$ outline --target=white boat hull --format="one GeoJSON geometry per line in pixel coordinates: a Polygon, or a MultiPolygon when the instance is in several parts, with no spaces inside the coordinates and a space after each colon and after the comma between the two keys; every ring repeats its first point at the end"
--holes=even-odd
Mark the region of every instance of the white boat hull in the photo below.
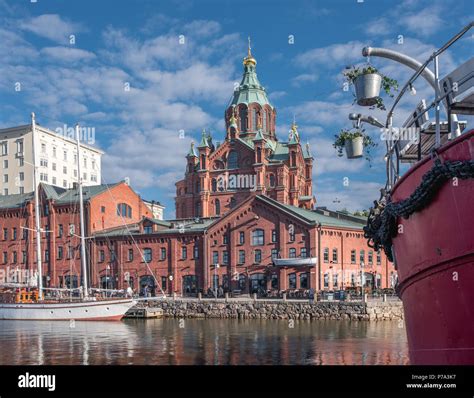
{"type": "Polygon", "coordinates": [[[46,320],[50,321],[57,320],[75,320],[80,321],[93,320],[120,320],[130,308],[136,304],[136,301],[132,299],[119,299],[115,300],[102,300],[86,302],[43,303],[13,304],[0,304],[0,320],[46,320]]]}

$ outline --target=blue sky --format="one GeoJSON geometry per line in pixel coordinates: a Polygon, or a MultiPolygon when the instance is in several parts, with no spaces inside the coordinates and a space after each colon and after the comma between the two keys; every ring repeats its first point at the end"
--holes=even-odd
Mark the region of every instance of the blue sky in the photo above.
{"type": "MultiPolygon", "coordinates": [[[[174,183],[184,176],[185,156],[191,140],[198,140],[203,128],[210,129],[217,142],[224,138],[223,114],[236,82],[240,82],[248,35],[252,38],[253,53],[258,62],[257,69],[259,78],[277,109],[277,136],[286,141],[291,120],[295,114],[302,141],[310,142],[315,159],[314,176],[314,192],[319,205],[355,210],[369,207],[385,180],[380,144],[371,168],[366,161],[338,158],[332,146],[333,137],[341,127],[351,127],[346,115],[351,112],[370,113],[384,121],[384,114],[352,105],[352,94],[343,91],[341,71],[348,65],[365,63],[360,50],[366,45],[391,48],[412,56],[422,61],[471,20],[474,14],[472,0],[431,1],[336,0],[328,1],[245,1],[173,1],[76,0],[62,1],[40,0],[36,2],[0,0],[0,128],[29,123],[29,113],[36,112],[38,122],[54,130],[65,123],[72,126],[77,122],[95,129],[97,146],[106,151],[103,161],[103,182],[114,182],[129,176],[133,188],[145,198],[158,200],[166,206],[165,217],[174,217],[174,183]],[[179,44],[179,35],[185,35],[185,44],[179,44]],[[21,91],[15,91],[16,82],[21,82],[21,91]],[[294,36],[294,44],[289,43],[289,35],[294,36]],[[349,179],[349,186],[343,184],[345,176],[349,179]],[[69,35],[74,35],[75,43],[71,44],[69,35]],[[184,138],[180,138],[180,130],[184,130],[184,138]],[[128,82],[131,90],[123,89],[128,82]]],[[[472,56],[474,40],[472,35],[462,40],[440,60],[441,76],[472,56]]],[[[402,123],[412,108],[423,98],[432,98],[432,90],[421,80],[416,86],[417,95],[404,97],[394,122],[402,123]]],[[[384,73],[403,82],[411,75],[411,71],[390,61],[373,58],[369,61],[384,73]]],[[[377,142],[379,131],[368,129],[377,142]]]]}

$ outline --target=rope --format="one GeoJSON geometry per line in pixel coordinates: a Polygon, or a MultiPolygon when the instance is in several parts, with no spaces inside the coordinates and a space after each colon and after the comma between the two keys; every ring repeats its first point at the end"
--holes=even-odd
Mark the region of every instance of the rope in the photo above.
{"type": "Polygon", "coordinates": [[[397,234],[397,224],[398,216],[407,219],[414,213],[420,211],[428,205],[440,189],[451,178],[468,179],[474,177],[474,160],[462,161],[448,161],[442,164],[438,157],[433,166],[428,172],[423,175],[421,182],[412,194],[406,199],[396,202],[390,202],[388,195],[383,190],[381,199],[374,202],[374,207],[370,209],[367,225],[364,228],[364,236],[368,241],[368,246],[376,250],[383,249],[388,259],[393,262],[392,245],[392,240],[397,234]]]}

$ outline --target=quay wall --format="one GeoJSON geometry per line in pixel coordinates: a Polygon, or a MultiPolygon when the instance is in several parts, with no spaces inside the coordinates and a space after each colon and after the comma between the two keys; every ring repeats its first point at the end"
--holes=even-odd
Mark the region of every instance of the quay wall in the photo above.
{"type": "Polygon", "coordinates": [[[222,318],[245,319],[288,319],[311,320],[323,319],[377,321],[388,320],[404,320],[403,307],[401,301],[345,302],[320,302],[310,303],[306,301],[241,300],[237,301],[229,300],[195,300],[177,299],[150,302],[148,306],[162,309],[164,317],[179,318],[222,318]]]}

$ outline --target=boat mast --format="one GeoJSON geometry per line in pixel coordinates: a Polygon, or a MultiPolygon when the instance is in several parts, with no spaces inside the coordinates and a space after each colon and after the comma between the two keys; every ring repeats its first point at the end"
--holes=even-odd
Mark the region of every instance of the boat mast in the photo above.
{"type": "Polygon", "coordinates": [[[37,144],[36,146],[35,116],[34,112],[31,113],[32,133],[33,159],[33,164],[34,170],[33,175],[34,193],[35,213],[34,218],[35,216],[36,243],[37,261],[38,283],[39,297],[40,301],[43,297],[43,288],[42,265],[41,236],[40,223],[39,193],[38,184],[38,178],[37,171],[38,173],[37,160],[37,144]]]}
{"type": "Polygon", "coordinates": [[[81,249],[81,261],[83,277],[84,297],[89,297],[89,291],[87,273],[87,266],[85,244],[84,212],[83,205],[82,178],[80,162],[81,164],[81,149],[80,145],[79,124],[76,124],[76,131],[77,153],[78,180],[79,199],[80,213],[80,227],[81,249]]]}

